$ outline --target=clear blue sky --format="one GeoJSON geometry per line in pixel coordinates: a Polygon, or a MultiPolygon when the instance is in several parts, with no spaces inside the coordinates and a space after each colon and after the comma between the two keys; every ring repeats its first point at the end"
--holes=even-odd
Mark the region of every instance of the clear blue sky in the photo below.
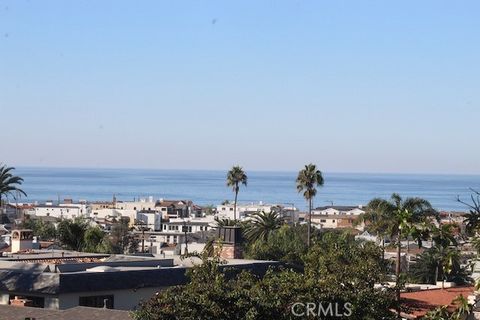
{"type": "Polygon", "coordinates": [[[308,162],[314,162],[324,171],[480,173],[479,125],[480,117],[480,1],[136,1],[0,1],[0,160],[10,165],[218,169],[225,169],[238,162],[248,170],[295,170],[308,162]]]}

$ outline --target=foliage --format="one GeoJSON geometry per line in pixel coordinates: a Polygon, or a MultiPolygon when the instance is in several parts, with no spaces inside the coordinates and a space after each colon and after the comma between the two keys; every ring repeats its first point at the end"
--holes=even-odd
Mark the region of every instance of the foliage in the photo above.
{"type": "Polygon", "coordinates": [[[65,219],[61,221],[58,225],[58,237],[60,241],[66,248],[70,250],[81,251],[84,249],[84,238],[88,225],[86,221],[78,218],[74,220],[65,219]]]}
{"type": "Polygon", "coordinates": [[[3,197],[7,198],[9,196],[16,197],[15,193],[18,192],[26,197],[26,193],[18,187],[23,183],[23,178],[14,175],[13,172],[16,169],[13,167],[8,167],[5,165],[0,165],[0,203],[1,205],[3,197]]]}
{"type": "MultiPolygon", "coordinates": [[[[375,289],[373,284],[381,281],[384,269],[380,258],[381,251],[375,244],[355,241],[353,237],[346,235],[333,233],[329,236],[324,234],[305,257],[305,273],[299,273],[289,269],[270,269],[261,279],[248,271],[238,273],[222,272],[221,262],[218,257],[208,259],[203,255],[203,263],[192,268],[188,273],[190,280],[186,285],[172,287],[158,293],[151,299],[142,303],[133,318],[143,320],[168,319],[296,319],[291,310],[293,303],[323,302],[342,303],[349,302],[353,305],[351,319],[390,319],[394,316],[389,310],[394,304],[394,296],[391,291],[375,289]]],[[[284,231],[283,227],[274,234],[284,231]]]]}
{"type": "Polygon", "coordinates": [[[27,229],[31,229],[35,235],[39,237],[41,241],[42,240],[46,241],[51,240],[55,240],[57,237],[57,232],[54,223],[46,221],[39,219],[34,219],[28,218],[21,224],[21,228],[27,229]]]}
{"type": "Polygon", "coordinates": [[[210,215],[214,215],[216,211],[216,209],[214,205],[212,204],[208,205],[206,205],[203,209],[203,210],[205,214],[205,215],[209,216],[210,215]]]}
{"type": "Polygon", "coordinates": [[[98,227],[90,227],[85,231],[84,236],[84,246],[82,251],[91,252],[105,252],[103,251],[107,249],[105,246],[107,244],[103,241],[105,236],[105,233],[98,227]]]}
{"type": "Polygon", "coordinates": [[[279,261],[296,266],[303,266],[302,256],[307,252],[306,239],[306,225],[296,226],[283,225],[269,236],[269,241],[258,240],[248,245],[246,254],[248,258],[262,260],[270,260],[279,261]]]}
{"type": "Polygon", "coordinates": [[[392,239],[396,240],[397,249],[395,274],[396,274],[397,283],[396,298],[400,302],[400,291],[398,283],[401,275],[401,240],[414,235],[418,237],[417,241],[421,244],[422,238],[427,236],[429,232],[422,226],[427,222],[429,217],[437,215],[428,201],[420,198],[408,198],[404,199],[399,195],[394,192],[389,200],[378,198],[371,200],[367,207],[367,212],[360,218],[367,222],[371,221],[380,228],[377,232],[384,236],[387,235],[392,239]]]}
{"type": "Polygon", "coordinates": [[[229,172],[228,170],[227,177],[227,186],[232,187],[232,189],[235,195],[234,206],[234,220],[238,219],[237,218],[236,212],[237,206],[237,202],[238,194],[240,189],[240,185],[244,185],[247,186],[247,184],[248,178],[246,174],[240,166],[233,166],[229,172]]]}
{"type": "Polygon", "coordinates": [[[140,241],[134,237],[129,227],[129,219],[122,218],[119,222],[115,223],[112,227],[110,237],[110,244],[112,253],[118,253],[122,254],[127,252],[130,253],[136,252],[140,241]]]}
{"type": "Polygon", "coordinates": [[[426,221],[427,217],[436,215],[429,202],[420,198],[410,198],[402,199],[400,195],[394,193],[389,200],[378,198],[373,199],[368,203],[366,213],[362,215],[362,219],[367,222],[372,223],[369,227],[371,231],[383,234],[388,235],[392,238],[397,238],[403,227],[403,234],[407,235],[408,231],[412,231],[413,227],[426,221]]]}
{"type": "Polygon", "coordinates": [[[457,197],[457,201],[463,204],[469,208],[469,212],[465,218],[464,222],[466,225],[466,230],[468,235],[474,235],[478,230],[480,226],[480,192],[476,190],[470,189],[472,191],[471,198],[471,203],[466,202],[457,197]]]}
{"type": "Polygon", "coordinates": [[[281,227],[284,223],[284,219],[281,218],[279,213],[275,210],[272,210],[268,212],[263,211],[255,213],[251,215],[250,219],[246,221],[244,230],[244,234],[248,241],[253,242],[258,241],[256,240],[268,241],[269,237],[273,232],[281,227]]]}
{"type": "Polygon", "coordinates": [[[309,207],[307,223],[308,223],[307,234],[307,245],[310,246],[311,240],[311,221],[312,203],[313,199],[316,195],[317,191],[317,187],[323,186],[324,182],[323,176],[321,171],[317,169],[316,165],[309,163],[311,164],[305,165],[304,169],[300,170],[297,177],[296,182],[296,186],[298,193],[303,192],[303,197],[307,200],[309,207]]]}
{"type": "Polygon", "coordinates": [[[236,226],[238,221],[226,218],[221,218],[215,217],[215,219],[214,219],[217,224],[217,227],[234,226],[236,226]]]}
{"type": "Polygon", "coordinates": [[[437,280],[444,279],[450,282],[454,282],[457,284],[462,284],[471,283],[471,270],[467,267],[461,265],[466,261],[463,261],[459,250],[454,247],[443,248],[438,246],[435,246],[426,250],[421,254],[417,256],[416,262],[410,266],[409,277],[414,283],[423,283],[436,284],[437,280]]]}
{"type": "Polygon", "coordinates": [[[429,311],[423,319],[430,320],[457,320],[464,319],[470,314],[472,310],[472,306],[468,303],[468,299],[466,299],[463,295],[459,295],[453,300],[451,304],[457,306],[456,311],[450,312],[447,305],[437,307],[433,310],[429,311]]]}

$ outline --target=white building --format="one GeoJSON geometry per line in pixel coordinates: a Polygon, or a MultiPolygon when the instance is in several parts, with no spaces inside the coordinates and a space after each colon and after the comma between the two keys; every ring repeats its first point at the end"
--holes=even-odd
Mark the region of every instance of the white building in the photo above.
{"type": "Polygon", "coordinates": [[[51,217],[63,219],[73,219],[81,217],[89,217],[89,212],[84,205],[65,205],[63,204],[59,205],[55,205],[47,203],[47,204],[35,206],[33,213],[39,217],[51,217]]]}
{"type": "Polygon", "coordinates": [[[364,222],[357,223],[358,216],[341,214],[339,215],[312,215],[311,220],[313,226],[319,229],[343,229],[341,228],[350,229],[356,229],[360,231],[364,230],[365,226],[364,222]]]}
{"type": "Polygon", "coordinates": [[[161,221],[161,215],[159,212],[151,211],[141,211],[136,213],[136,223],[138,224],[139,222],[143,224],[144,226],[153,231],[160,231],[162,227],[161,221]]]}
{"type": "MultiPolygon", "coordinates": [[[[281,205],[273,204],[265,204],[260,202],[258,203],[242,204],[238,203],[237,208],[236,218],[240,220],[248,219],[249,216],[254,213],[263,212],[269,213],[274,208],[278,208],[281,215],[289,219],[293,222],[298,222],[298,213],[297,209],[293,206],[289,207],[285,207],[281,205]]],[[[217,206],[217,211],[215,216],[219,219],[227,219],[234,220],[234,204],[225,204],[217,206]]]]}
{"type": "Polygon", "coordinates": [[[357,216],[362,214],[366,212],[365,211],[362,205],[358,205],[360,206],[329,206],[319,207],[312,210],[312,215],[346,215],[350,215],[357,216]]]}
{"type": "Polygon", "coordinates": [[[150,197],[146,199],[140,199],[137,201],[116,201],[114,205],[116,209],[122,210],[126,210],[147,211],[155,211],[156,209],[155,207],[156,203],[153,198],[154,197],[150,197]]]}

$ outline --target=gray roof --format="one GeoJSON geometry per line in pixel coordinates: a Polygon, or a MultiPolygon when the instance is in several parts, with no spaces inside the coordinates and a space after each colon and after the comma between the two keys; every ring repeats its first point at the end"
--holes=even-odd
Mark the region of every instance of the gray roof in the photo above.
{"type": "MultiPolygon", "coordinates": [[[[151,288],[166,287],[184,284],[188,281],[185,271],[186,267],[175,267],[171,268],[166,268],[104,272],[83,272],[61,273],[47,273],[29,272],[13,270],[0,269],[0,291],[6,292],[15,292],[24,294],[29,293],[38,293],[54,295],[66,293],[94,291],[124,290],[150,287],[151,288]]],[[[276,262],[252,261],[247,261],[246,263],[238,264],[233,263],[220,267],[225,268],[248,269],[260,276],[264,275],[269,266],[279,264],[276,262]]]]}
{"type": "Polygon", "coordinates": [[[117,310],[98,308],[82,307],[80,306],[64,310],[53,310],[40,308],[26,307],[18,307],[7,305],[0,305],[0,319],[17,320],[23,320],[27,318],[34,318],[37,320],[69,320],[73,319],[78,320],[90,320],[94,319],[109,320],[131,320],[131,318],[128,311],[117,310]]]}

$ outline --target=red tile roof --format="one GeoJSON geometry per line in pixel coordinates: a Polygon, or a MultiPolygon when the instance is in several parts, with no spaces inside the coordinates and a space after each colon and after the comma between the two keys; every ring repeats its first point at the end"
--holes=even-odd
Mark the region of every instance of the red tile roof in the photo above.
{"type": "Polygon", "coordinates": [[[414,292],[407,292],[401,293],[402,304],[409,309],[406,313],[409,317],[414,319],[423,317],[427,312],[441,306],[448,306],[449,311],[454,311],[457,307],[451,302],[456,298],[462,294],[465,298],[473,294],[474,290],[475,290],[473,286],[465,286],[463,287],[459,287],[440,289],[423,290],[414,292]]]}

